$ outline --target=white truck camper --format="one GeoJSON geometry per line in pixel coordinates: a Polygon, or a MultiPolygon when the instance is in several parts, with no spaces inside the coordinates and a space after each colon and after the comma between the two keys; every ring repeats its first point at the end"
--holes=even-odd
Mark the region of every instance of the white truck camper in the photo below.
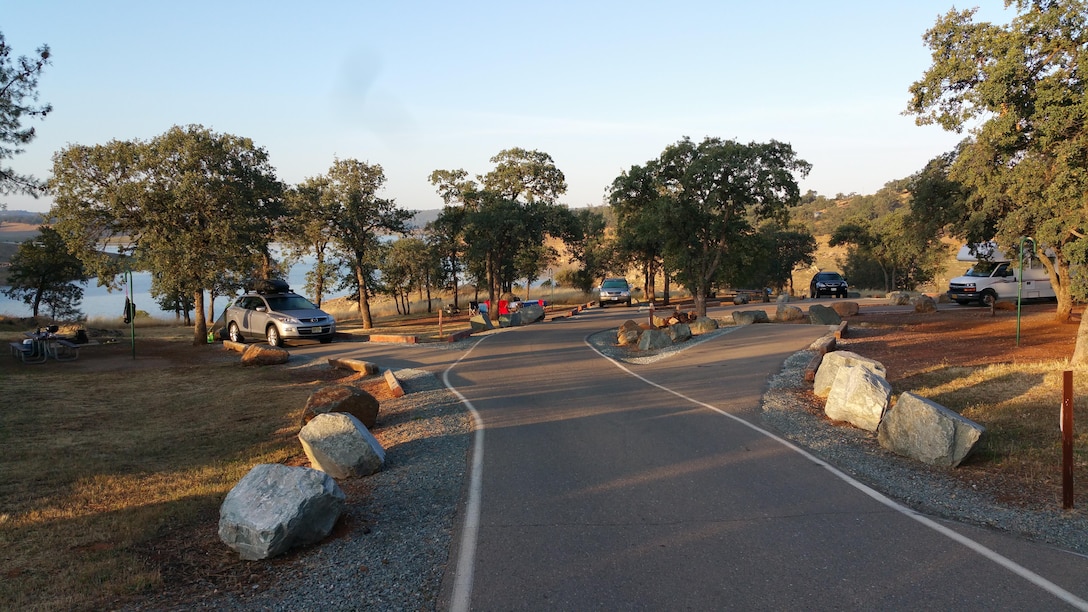
{"type": "Polygon", "coordinates": [[[1023,283],[1021,288],[1019,275],[1020,265],[1018,258],[1006,256],[994,242],[978,244],[973,254],[970,245],[962,247],[957,254],[957,261],[975,263],[965,274],[951,279],[948,295],[959,304],[964,305],[974,302],[988,307],[999,299],[1006,300],[1016,300],[1018,293],[1022,299],[1055,299],[1056,295],[1046,270],[1036,257],[1025,258],[1023,264],[1023,283]]]}

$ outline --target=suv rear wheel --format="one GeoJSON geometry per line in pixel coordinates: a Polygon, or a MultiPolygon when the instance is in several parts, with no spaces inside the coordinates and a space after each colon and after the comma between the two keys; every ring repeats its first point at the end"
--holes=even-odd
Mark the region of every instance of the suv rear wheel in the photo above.
{"type": "Polygon", "coordinates": [[[244,341],[244,339],[240,332],[238,325],[234,322],[230,322],[228,329],[228,334],[231,341],[235,342],[240,343],[244,341]]]}

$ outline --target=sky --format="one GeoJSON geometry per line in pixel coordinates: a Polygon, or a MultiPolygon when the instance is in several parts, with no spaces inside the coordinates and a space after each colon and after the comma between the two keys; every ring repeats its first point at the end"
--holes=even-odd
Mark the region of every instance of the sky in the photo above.
{"type": "MultiPolygon", "coordinates": [[[[15,56],[32,54],[41,44],[49,44],[53,60],[39,79],[39,100],[55,107],[45,121],[33,121],[38,137],[9,163],[19,172],[49,178],[53,154],[70,145],[153,138],[178,125],[198,124],[216,132],[247,137],[266,150],[279,179],[290,185],[326,172],[337,157],[382,165],[387,181],[381,194],[406,209],[437,209],[443,205],[427,177],[436,169],[463,169],[473,176],[488,173],[494,154],[515,147],[546,152],[566,177],[568,189],[560,201],[573,207],[606,203],[608,185],[625,170],[658,157],[665,147],[687,136],[697,141],[709,136],[746,142],[786,141],[813,169],[799,184],[822,195],[875,193],[887,182],[909,176],[964,138],[905,116],[909,88],[932,63],[921,35],[954,6],[949,0],[860,1],[582,1],[523,2],[223,1],[152,2],[0,0],[0,28],[15,56]]],[[[1012,15],[1001,0],[981,1],[977,19],[1005,23],[1012,15]]],[[[47,211],[50,199],[0,195],[9,210],[47,211]]]]}

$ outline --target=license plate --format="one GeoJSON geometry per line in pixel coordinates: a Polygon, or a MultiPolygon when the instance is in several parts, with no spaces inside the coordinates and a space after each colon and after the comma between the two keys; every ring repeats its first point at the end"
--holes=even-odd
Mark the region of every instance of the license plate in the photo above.
{"type": "Polygon", "coordinates": [[[316,333],[320,332],[320,328],[300,328],[299,331],[301,333],[316,333]]]}

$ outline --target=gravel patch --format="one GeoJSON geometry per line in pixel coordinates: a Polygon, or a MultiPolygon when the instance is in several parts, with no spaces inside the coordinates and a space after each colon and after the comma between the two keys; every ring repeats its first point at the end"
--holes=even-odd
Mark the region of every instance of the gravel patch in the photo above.
{"type": "Polygon", "coordinates": [[[378,425],[373,432],[386,451],[386,464],[380,472],[365,478],[338,481],[347,496],[345,511],[330,537],[312,548],[288,553],[287,558],[257,563],[276,563],[274,583],[251,586],[250,592],[234,593],[187,604],[178,609],[206,608],[248,610],[434,610],[448,559],[452,532],[468,464],[468,453],[474,427],[470,413],[436,377],[425,371],[404,369],[395,371],[407,395],[382,402],[378,425]]]}
{"type": "Polygon", "coordinates": [[[935,467],[890,453],[880,446],[874,434],[852,427],[835,425],[821,414],[814,414],[804,407],[810,404],[810,386],[804,382],[804,368],[815,355],[815,351],[801,351],[787,359],[781,371],[770,379],[762,404],[764,423],[784,437],[859,481],[912,509],[924,514],[994,529],[1082,554],[1088,554],[1088,516],[1081,510],[1063,511],[1058,501],[1049,509],[1015,507],[997,500],[992,492],[982,490],[954,476],[950,470],[935,467]]]}

